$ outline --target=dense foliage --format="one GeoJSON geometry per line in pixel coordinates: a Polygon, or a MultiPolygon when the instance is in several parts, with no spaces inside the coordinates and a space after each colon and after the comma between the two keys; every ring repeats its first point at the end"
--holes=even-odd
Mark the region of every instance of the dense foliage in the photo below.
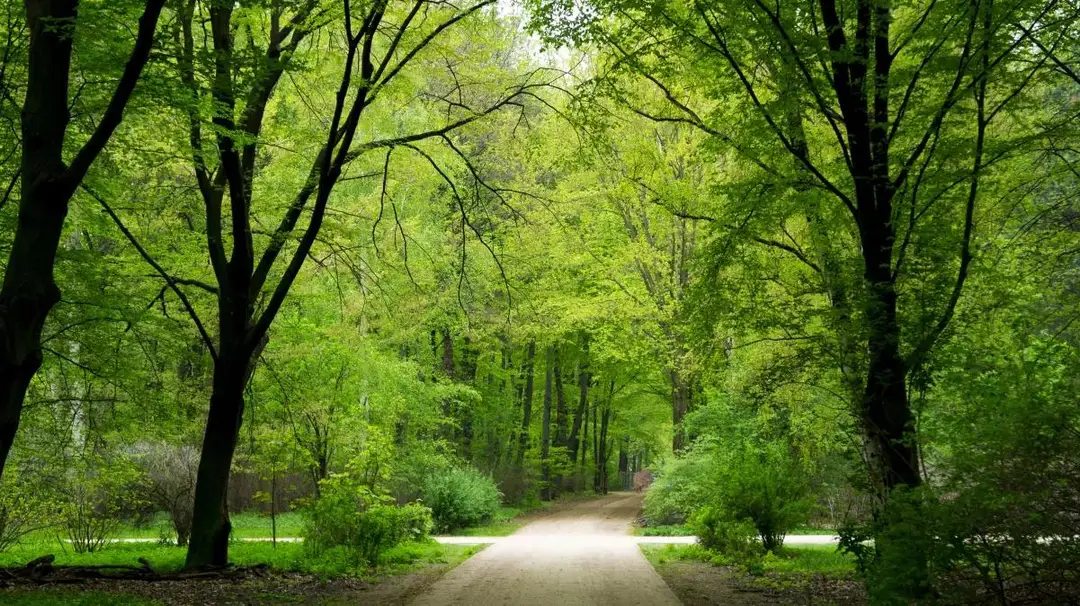
{"type": "Polygon", "coordinates": [[[433,473],[425,479],[421,494],[423,503],[431,509],[436,528],[439,532],[448,533],[467,527],[480,525],[490,521],[498,511],[502,496],[492,479],[472,468],[458,468],[439,473],[433,473]]]}
{"type": "Polygon", "coordinates": [[[1080,411],[1078,307],[1080,187],[1080,9],[1052,0],[757,1],[528,0],[524,3],[290,0],[0,0],[0,551],[44,527],[79,550],[107,549],[122,527],[164,516],[191,569],[228,563],[231,511],[307,512],[306,548],[372,565],[393,544],[488,521],[502,501],[527,502],[574,492],[632,488],[636,471],[656,473],[644,510],[649,525],[687,524],[728,559],[780,549],[785,535],[806,524],[841,532],[876,600],[1075,600],[1080,591],[1080,411]]]}

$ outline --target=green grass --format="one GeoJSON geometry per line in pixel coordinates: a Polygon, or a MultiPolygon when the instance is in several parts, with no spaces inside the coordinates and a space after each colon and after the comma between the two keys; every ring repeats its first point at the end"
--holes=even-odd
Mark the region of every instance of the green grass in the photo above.
{"type": "MultiPolygon", "coordinates": [[[[273,537],[271,516],[260,512],[242,512],[230,514],[233,538],[269,538],[273,537]]],[[[159,512],[146,525],[122,524],[112,538],[121,539],[148,539],[159,540],[164,536],[172,540],[175,536],[168,514],[164,512],[159,512]]],[[[299,512],[287,512],[277,515],[277,537],[282,538],[293,538],[301,536],[303,520],[299,512]]],[[[57,534],[62,539],[66,538],[58,528],[37,532],[24,538],[24,542],[39,543],[56,543],[57,534]]]]}
{"type": "MultiPolygon", "coordinates": [[[[686,525],[676,524],[677,525],[639,526],[635,526],[632,531],[635,536],[689,536],[694,534],[692,530],[686,525]]],[[[813,527],[804,527],[795,529],[789,532],[788,535],[817,535],[832,536],[836,535],[836,531],[832,529],[813,527]]]]}
{"type": "Polygon", "coordinates": [[[641,527],[636,525],[633,529],[633,534],[637,536],[690,536],[694,534],[687,525],[658,525],[656,526],[649,526],[641,527]]]}
{"type": "MultiPolygon", "coordinates": [[[[798,576],[821,575],[832,578],[848,578],[855,572],[855,562],[852,556],[838,552],[834,545],[802,545],[782,548],[778,554],[767,554],[757,562],[747,563],[747,567],[758,574],[769,574],[781,576],[798,576]]],[[[650,545],[644,544],[640,546],[647,559],[656,567],[672,561],[696,561],[719,565],[729,565],[727,559],[698,545],[650,545]]]]}
{"type": "MultiPolygon", "coordinates": [[[[434,542],[401,544],[382,553],[377,569],[356,568],[349,562],[329,554],[321,558],[313,558],[304,553],[301,544],[279,544],[277,548],[264,542],[230,546],[230,559],[237,565],[267,564],[276,571],[313,574],[326,578],[346,576],[374,582],[386,577],[410,572],[432,564],[455,566],[486,547],[481,545],[440,545],[434,542]]],[[[156,600],[119,593],[99,591],[87,591],[65,587],[18,588],[0,592],[0,604],[19,606],[94,606],[99,605],[120,606],[147,606],[160,604],[156,600]]],[[[80,565],[137,564],[136,559],[144,556],[156,570],[163,572],[177,570],[182,566],[185,553],[181,548],[151,544],[115,544],[98,553],[80,555],[56,552],[56,565],[80,565]]],[[[0,566],[20,565],[45,553],[35,546],[25,546],[0,555],[0,566]]],[[[275,601],[273,594],[260,595],[261,602],[275,601]]],[[[294,596],[281,596],[288,601],[295,601],[294,596]]]]}
{"type": "MultiPolygon", "coordinates": [[[[241,538],[267,538],[272,536],[272,520],[269,515],[255,512],[245,512],[230,516],[233,529],[233,536],[241,538]]],[[[303,521],[301,514],[297,512],[278,513],[276,522],[278,537],[297,537],[301,536],[303,521]]]]}
{"type": "Polygon", "coordinates": [[[782,548],[777,555],[767,555],[763,560],[765,571],[781,573],[814,574],[822,574],[829,577],[846,577],[855,571],[855,560],[852,555],[839,552],[835,545],[803,545],[782,548]]]}
{"type": "MultiPolygon", "coordinates": [[[[468,557],[470,546],[442,545],[432,542],[402,544],[383,553],[376,570],[358,566],[350,559],[332,552],[316,559],[305,552],[301,543],[279,543],[276,548],[270,543],[237,543],[230,546],[230,561],[239,566],[265,564],[278,571],[314,574],[329,578],[343,576],[366,578],[391,574],[419,565],[450,562],[459,557],[468,557]]],[[[138,558],[146,558],[154,570],[161,572],[177,571],[183,567],[186,549],[151,543],[122,543],[112,544],[98,552],[78,555],[67,546],[65,551],[54,541],[50,543],[25,543],[0,555],[0,567],[22,566],[27,562],[43,555],[52,554],[56,555],[55,566],[138,565],[138,558]]]]}

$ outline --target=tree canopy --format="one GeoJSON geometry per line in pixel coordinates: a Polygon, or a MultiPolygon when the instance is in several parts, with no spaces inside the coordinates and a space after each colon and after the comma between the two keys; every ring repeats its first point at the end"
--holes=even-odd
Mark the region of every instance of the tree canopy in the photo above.
{"type": "Polygon", "coordinates": [[[658,523],[697,521],[714,534],[726,516],[752,520],[770,550],[786,531],[762,524],[757,490],[784,501],[774,520],[815,519],[837,529],[864,561],[871,595],[942,596],[951,579],[978,592],[1024,595],[1041,580],[1075,588],[1080,420],[1076,398],[1079,151],[1080,7],[1059,0],[571,1],[289,0],[0,0],[0,471],[5,495],[31,491],[68,503],[68,480],[93,468],[100,495],[137,491],[173,517],[191,569],[228,564],[230,513],[256,506],[256,494],[270,494],[268,507],[331,511],[347,475],[370,507],[424,501],[431,472],[472,487],[491,477],[506,502],[634,487],[633,474],[648,469],[659,477],[645,516],[658,523]],[[975,537],[1004,537],[1006,548],[959,554],[975,537]],[[187,460],[169,475],[146,461],[187,460]]]}

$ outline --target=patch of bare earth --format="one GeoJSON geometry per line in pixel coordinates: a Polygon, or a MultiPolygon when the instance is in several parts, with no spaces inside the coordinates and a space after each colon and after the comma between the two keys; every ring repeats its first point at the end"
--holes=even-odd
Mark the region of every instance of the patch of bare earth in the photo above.
{"type": "Polygon", "coordinates": [[[865,594],[860,583],[852,580],[830,578],[820,575],[796,578],[789,575],[767,575],[763,577],[753,577],[739,572],[734,568],[693,561],[669,561],[657,565],[656,570],[685,606],[724,605],[729,606],[788,605],[832,604],[850,606],[866,604],[865,594]]]}

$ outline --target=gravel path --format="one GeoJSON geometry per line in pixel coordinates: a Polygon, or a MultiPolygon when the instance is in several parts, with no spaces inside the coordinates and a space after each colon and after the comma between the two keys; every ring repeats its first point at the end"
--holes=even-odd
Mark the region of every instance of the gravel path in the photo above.
{"type": "Polygon", "coordinates": [[[614,493],[602,498],[583,502],[526,525],[515,534],[492,545],[448,573],[411,603],[420,606],[432,606],[453,604],[570,606],[575,605],[622,605],[675,606],[681,603],[643,556],[634,538],[628,535],[631,523],[640,510],[643,496],[632,493],[614,493]]]}

